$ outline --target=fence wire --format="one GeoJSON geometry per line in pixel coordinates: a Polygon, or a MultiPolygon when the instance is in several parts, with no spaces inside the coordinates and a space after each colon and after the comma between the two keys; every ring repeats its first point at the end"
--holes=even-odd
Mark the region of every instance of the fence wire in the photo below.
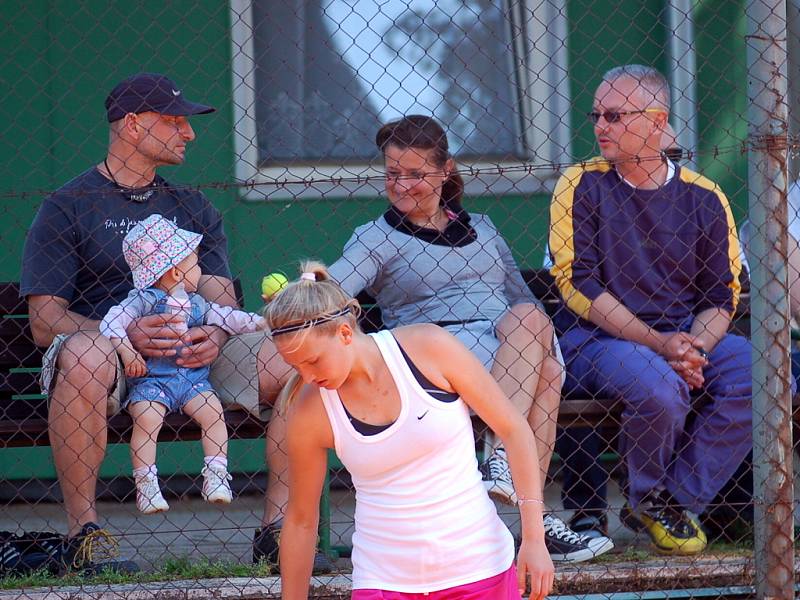
{"type": "MultiPolygon", "coordinates": [[[[800,143],[793,104],[798,84],[800,8],[792,1],[782,14],[748,1],[624,0],[613,4],[587,0],[300,0],[285,2],[172,3],[60,1],[4,6],[0,243],[3,247],[0,408],[0,588],[27,598],[76,584],[81,592],[280,596],[278,541],[305,547],[293,526],[320,506],[310,595],[349,598],[353,587],[430,592],[501,573],[522,540],[526,495],[544,499],[544,544],[556,568],[554,595],[668,590],[677,597],[792,597],[796,591],[792,443],[800,362],[800,191],[794,159],[800,143]],[[289,417],[290,442],[274,402],[293,372],[284,336],[269,337],[262,310],[307,281],[279,291],[309,256],[327,265],[330,277],[361,305],[358,325],[366,333],[432,323],[452,334],[470,353],[421,329],[432,343],[415,343],[412,328],[397,332],[407,356],[393,355],[388,390],[343,386],[341,395],[311,393],[289,417]],[[328,437],[298,422],[316,405],[328,437]],[[289,488],[320,491],[319,499],[293,494],[288,515],[289,488]],[[159,352],[177,348],[188,368],[159,352]],[[430,412],[431,429],[409,434],[430,412]],[[520,450],[532,436],[538,460],[520,450]]],[[[325,368],[293,361],[307,382],[353,381],[362,357],[343,344],[325,368]]],[[[273,328],[335,315],[339,305],[273,320],[273,328]]]]}

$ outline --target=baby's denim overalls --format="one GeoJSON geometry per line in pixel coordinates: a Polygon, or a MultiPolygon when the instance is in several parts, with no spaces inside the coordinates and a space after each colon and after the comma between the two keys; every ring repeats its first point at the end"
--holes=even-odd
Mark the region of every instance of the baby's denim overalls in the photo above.
{"type": "MultiPolygon", "coordinates": [[[[138,378],[129,378],[128,383],[128,395],[124,405],[142,401],[157,402],[166,406],[169,412],[180,411],[193,398],[202,392],[213,392],[213,388],[208,380],[210,367],[186,368],[176,364],[176,357],[146,358],[148,375],[138,378]]],[[[207,307],[206,301],[197,294],[190,292],[191,314],[186,324],[189,328],[203,325],[207,307]]],[[[139,292],[144,295],[152,295],[155,306],[151,314],[162,314],[170,311],[166,303],[168,296],[164,291],[156,288],[148,288],[139,292]]]]}

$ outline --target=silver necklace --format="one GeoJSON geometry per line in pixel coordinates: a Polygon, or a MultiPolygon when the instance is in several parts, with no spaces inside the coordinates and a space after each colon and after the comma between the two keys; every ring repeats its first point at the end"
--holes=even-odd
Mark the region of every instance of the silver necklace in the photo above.
{"type": "MultiPolygon", "coordinates": [[[[107,162],[107,158],[104,158],[104,166],[111,179],[119,189],[119,191],[128,195],[130,199],[139,202],[146,202],[154,193],[154,189],[133,188],[126,186],[124,186],[117,181],[107,162]]],[[[156,183],[154,179],[152,183],[147,184],[144,188],[149,188],[156,183]]]]}

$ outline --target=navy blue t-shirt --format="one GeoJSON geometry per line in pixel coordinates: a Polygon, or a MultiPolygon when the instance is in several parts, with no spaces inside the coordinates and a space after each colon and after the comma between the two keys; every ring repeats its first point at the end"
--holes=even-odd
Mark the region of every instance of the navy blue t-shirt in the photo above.
{"type": "Polygon", "coordinates": [[[44,200],[27,235],[22,262],[20,296],[51,295],[66,299],[70,310],[91,319],[101,319],[112,306],[121,302],[133,287],[130,269],[124,259],[122,248],[123,237],[136,224],[155,212],[174,221],[180,228],[203,234],[199,250],[199,263],[204,274],[230,278],[226,241],[221,215],[199,191],[176,187],[157,175],[152,185],[136,190],[123,190],[93,167],[63,186],[44,200]]]}

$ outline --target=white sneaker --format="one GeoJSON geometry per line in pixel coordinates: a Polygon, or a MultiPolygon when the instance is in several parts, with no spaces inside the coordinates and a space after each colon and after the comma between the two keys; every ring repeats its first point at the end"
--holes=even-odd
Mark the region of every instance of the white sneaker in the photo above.
{"type": "Polygon", "coordinates": [[[203,468],[202,473],[204,479],[202,491],[202,496],[205,501],[217,504],[229,504],[232,500],[232,492],[228,482],[233,479],[226,468],[213,465],[210,465],[203,468]]]}
{"type": "Polygon", "coordinates": [[[492,454],[482,467],[484,485],[490,496],[501,502],[512,505],[516,505],[518,499],[514,487],[507,458],[505,449],[501,447],[494,449],[492,454]]]}
{"type": "Polygon", "coordinates": [[[169,506],[163,497],[158,482],[157,476],[153,474],[148,474],[143,476],[135,478],[136,490],[136,502],[138,510],[145,514],[153,514],[169,510],[169,506]]]}

